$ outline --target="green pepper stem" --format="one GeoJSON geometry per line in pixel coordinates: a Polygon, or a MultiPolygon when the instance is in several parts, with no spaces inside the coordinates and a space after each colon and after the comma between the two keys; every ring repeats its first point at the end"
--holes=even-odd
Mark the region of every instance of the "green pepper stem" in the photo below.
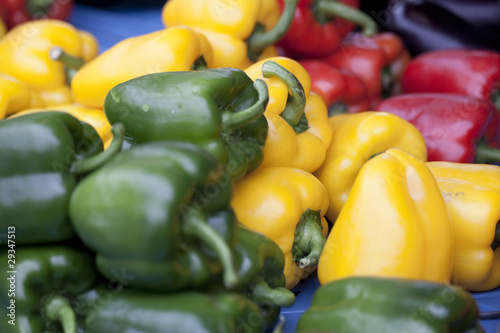
{"type": "Polygon", "coordinates": [[[366,13],[356,8],[347,5],[337,0],[317,0],[315,4],[316,8],[316,12],[319,16],[330,19],[335,18],[340,18],[349,21],[362,28],[363,34],[367,36],[372,36],[377,33],[378,29],[376,22],[366,13]]]}
{"type": "Polygon", "coordinates": [[[477,163],[481,163],[500,164],[500,149],[491,147],[489,147],[485,141],[482,141],[477,145],[476,150],[475,162],[477,163]]]}
{"type": "Polygon", "coordinates": [[[233,253],[230,247],[220,234],[219,234],[209,225],[206,222],[202,217],[200,212],[194,209],[188,209],[184,214],[184,220],[183,231],[187,234],[196,238],[207,244],[211,249],[215,251],[223,267],[223,283],[226,288],[233,288],[239,281],[237,271],[235,267],[233,253]]]}
{"type": "Polygon", "coordinates": [[[77,333],[76,322],[76,316],[72,308],[68,299],[60,295],[56,295],[51,297],[49,301],[45,303],[44,308],[46,316],[51,320],[60,322],[64,333],[77,333]]]}
{"type": "Polygon", "coordinates": [[[295,294],[291,291],[285,287],[271,288],[266,281],[262,280],[254,284],[250,298],[258,304],[267,303],[271,303],[276,306],[285,307],[291,306],[295,301],[295,294]]]}
{"type": "Polygon", "coordinates": [[[70,55],[64,51],[61,47],[55,46],[50,49],[49,54],[49,58],[54,61],[58,61],[62,63],[65,67],[66,84],[70,85],[73,78],[77,72],[84,64],[83,60],[70,55]]]}
{"type": "Polygon", "coordinates": [[[304,112],[306,104],[306,98],[304,89],[301,83],[294,74],[281,65],[273,61],[266,61],[262,66],[262,73],[265,78],[277,77],[287,85],[291,93],[291,98],[288,99],[284,109],[281,113],[281,117],[293,128],[297,127],[299,124],[304,112]]]}
{"type": "Polygon", "coordinates": [[[258,99],[255,104],[246,109],[237,112],[227,111],[222,112],[222,132],[226,133],[230,133],[239,128],[248,124],[257,119],[264,114],[267,104],[269,100],[269,94],[267,86],[265,82],[261,79],[257,79],[254,83],[254,87],[258,94],[258,99]]]}
{"type": "Polygon", "coordinates": [[[497,90],[493,92],[491,96],[491,100],[496,107],[499,113],[500,111],[500,90],[497,90]]]}
{"type": "Polygon", "coordinates": [[[301,268],[313,266],[317,264],[326,240],[326,238],[322,231],[321,218],[320,211],[307,209],[302,215],[295,231],[294,243],[292,249],[293,260],[298,263],[301,268]]]}
{"type": "Polygon", "coordinates": [[[255,62],[266,47],[275,43],[282,39],[283,37],[288,31],[293,20],[296,8],[299,0],[284,0],[284,8],[278,21],[272,29],[265,31],[265,27],[259,24],[258,23],[250,36],[246,41],[248,51],[248,58],[255,62]]]}
{"type": "Polygon", "coordinates": [[[70,169],[70,173],[75,174],[81,174],[88,173],[98,168],[103,165],[118,153],[121,149],[125,134],[125,129],[123,123],[115,123],[112,128],[113,139],[107,149],[91,157],[80,160],[75,161],[72,165],[70,169]]]}

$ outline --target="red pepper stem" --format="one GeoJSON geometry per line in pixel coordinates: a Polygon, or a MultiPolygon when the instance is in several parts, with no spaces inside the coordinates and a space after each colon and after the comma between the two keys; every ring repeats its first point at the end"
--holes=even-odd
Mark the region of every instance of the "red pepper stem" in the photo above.
{"type": "Polygon", "coordinates": [[[113,139],[107,149],[95,155],[85,159],[79,160],[73,163],[70,169],[70,173],[75,174],[81,174],[88,173],[98,168],[103,165],[118,153],[121,149],[124,139],[125,133],[125,129],[123,124],[119,123],[115,123],[112,128],[113,139]]]}
{"type": "Polygon", "coordinates": [[[280,115],[294,130],[299,124],[304,113],[306,102],[305,92],[302,85],[295,75],[279,64],[271,60],[263,63],[261,70],[265,78],[277,77],[287,85],[291,93],[291,97],[288,99],[284,109],[280,115]]]}
{"type": "Polygon", "coordinates": [[[251,292],[251,299],[253,300],[258,304],[272,304],[276,306],[283,307],[287,307],[293,305],[295,298],[295,294],[291,291],[284,287],[272,288],[269,286],[267,282],[262,279],[256,283],[254,285],[251,292]]]}
{"type": "Polygon", "coordinates": [[[283,37],[288,31],[293,20],[296,8],[298,4],[299,0],[284,0],[284,8],[278,21],[274,27],[267,31],[264,31],[266,27],[260,24],[256,25],[254,30],[250,36],[246,41],[249,59],[255,62],[258,58],[265,48],[276,43],[283,38],[283,37]]]}
{"type": "Polygon", "coordinates": [[[378,32],[378,28],[376,22],[366,13],[356,8],[347,5],[337,0],[317,0],[315,4],[316,8],[317,14],[329,19],[336,18],[340,18],[351,22],[362,28],[362,32],[367,36],[371,36],[378,32]]]}
{"type": "Polygon", "coordinates": [[[500,164],[500,149],[491,147],[488,146],[486,142],[482,141],[477,145],[476,150],[475,163],[479,163],[500,164]]]}
{"type": "Polygon", "coordinates": [[[301,268],[311,267],[317,264],[325,243],[326,239],[322,231],[320,210],[313,210],[307,209],[302,215],[295,231],[294,243],[292,247],[292,253],[294,262],[297,262],[301,268]]]}
{"type": "Polygon", "coordinates": [[[59,322],[61,324],[64,333],[77,333],[76,317],[75,313],[72,308],[70,303],[67,298],[66,298],[61,295],[56,295],[50,298],[50,299],[44,306],[45,315],[46,315],[48,319],[59,322]]]}
{"type": "Polygon", "coordinates": [[[183,231],[187,234],[196,238],[208,245],[217,255],[223,267],[223,283],[226,288],[230,289],[238,284],[239,278],[235,267],[233,253],[230,247],[220,234],[215,231],[209,224],[207,224],[201,213],[195,209],[189,208],[183,212],[184,216],[183,221],[184,219],[183,231]]]}

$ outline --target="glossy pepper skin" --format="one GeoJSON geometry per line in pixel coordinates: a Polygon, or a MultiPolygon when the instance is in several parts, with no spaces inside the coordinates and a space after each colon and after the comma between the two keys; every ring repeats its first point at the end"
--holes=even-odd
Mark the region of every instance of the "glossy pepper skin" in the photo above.
{"type": "Polygon", "coordinates": [[[367,161],[373,156],[391,148],[396,148],[410,153],[422,160],[427,160],[427,152],[424,139],[415,126],[401,118],[389,113],[381,112],[366,111],[361,113],[335,115],[328,119],[333,132],[332,143],[328,149],[324,163],[314,174],[324,185],[328,192],[329,204],[326,216],[330,221],[334,222],[345,203],[360,170],[367,161]]]}
{"type": "Polygon", "coordinates": [[[15,116],[18,116],[26,114],[39,112],[52,111],[66,112],[72,115],[78,119],[91,125],[97,132],[103,143],[104,149],[108,148],[112,141],[113,137],[111,125],[108,121],[105,114],[102,109],[90,108],[79,104],[73,103],[38,109],[39,108],[28,108],[15,114],[15,116]]]}
{"type": "Polygon", "coordinates": [[[406,279],[371,277],[349,277],[321,286],[315,291],[310,308],[305,311],[298,322],[296,333],[312,332],[331,333],[338,332],[353,333],[420,332],[431,332],[436,333],[445,332],[480,333],[484,331],[479,321],[479,311],[476,301],[470,293],[458,287],[447,284],[425,281],[406,279]]]}
{"type": "Polygon", "coordinates": [[[445,200],[452,224],[455,243],[455,251],[453,260],[452,283],[459,285],[470,291],[484,291],[493,289],[500,286],[500,248],[498,248],[498,224],[500,217],[500,166],[494,165],[445,162],[428,162],[427,165],[434,176],[445,200]]]}
{"type": "Polygon", "coordinates": [[[171,71],[187,71],[206,66],[211,67],[213,60],[213,50],[207,39],[201,34],[186,26],[164,29],[141,35],[127,38],[116,44],[79,69],[71,79],[71,89],[75,101],[88,107],[103,108],[105,97],[109,90],[119,84],[134,78],[148,74],[171,71]]]}
{"type": "Polygon", "coordinates": [[[77,29],[69,23],[53,19],[46,19],[27,22],[17,26],[8,32],[6,36],[0,40],[0,72],[15,78],[35,91],[43,102],[45,106],[49,106],[69,103],[73,101],[70,88],[67,83],[66,66],[61,63],[51,60],[50,51],[56,45],[75,58],[79,64],[86,62],[95,57],[98,51],[97,41],[93,35],[77,29]]]}
{"type": "Polygon", "coordinates": [[[112,88],[105,99],[104,110],[110,123],[123,122],[130,137],[137,143],[162,140],[177,140],[197,144],[211,153],[226,166],[228,173],[235,179],[239,179],[259,166],[263,158],[263,148],[267,135],[268,127],[264,113],[269,95],[265,83],[260,80],[254,82],[241,70],[230,68],[220,68],[195,71],[186,71],[155,73],[132,79],[112,88]]]}
{"type": "Polygon", "coordinates": [[[76,325],[78,314],[73,303],[74,298],[92,289],[97,283],[98,275],[93,263],[93,258],[87,253],[75,248],[64,245],[48,245],[46,246],[17,246],[12,252],[4,251],[0,257],[2,262],[9,263],[15,266],[15,273],[4,272],[1,280],[0,287],[2,294],[0,298],[2,307],[7,309],[7,318],[1,321],[0,328],[5,333],[23,332],[40,333],[49,331],[53,332],[76,333],[76,325]]]}
{"type": "Polygon", "coordinates": [[[500,159],[500,114],[491,102],[463,95],[448,93],[409,93],[388,98],[382,102],[374,109],[394,114],[413,124],[422,134],[426,143],[429,161],[445,161],[461,163],[498,163],[500,159]]]}
{"type": "Polygon", "coordinates": [[[269,92],[269,102],[264,113],[269,127],[267,138],[264,147],[264,157],[260,167],[284,166],[303,169],[308,172],[313,172],[323,163],[326,150],[331,142],[331,129],[327,122],[328,114],[324,101],[316,94],[310,92],[311,80],[306,70],[295,60],[285,57],[273,57],[256,63],[244,71],[253,79],[262,79],[267,85],[269,92]]]}
{"type": "Polygon", "coordinates": [[[439,50],[423,54],[413,59],[408,65],[404,73],[402,80],[402,85],[404,93],[448,93],[461,94],[481,99],[485,99],[492,100],[496,106],[500,111],[500,95],[498,88],[500,85],[500,53],[486,50],[468,49],[456,49],[452,50],[439,50]]]}
{"type": "Polygon", "coordinates": [[[222,0],[173,0],[165,3],[161,14],[163,23],[166,27],[183,26],[189,26],[207,37],[214,50],[214,59],[213,68],[226,67],[237,68],[243,70],[256,61],[278,55],[274,44],[279,41],[289,28],[296,7],[299,0],[285,0],[286,6],[281,14],[276,0],[238,0],[230,2],[222,0]]]}
{"type": "Polygon", "coordinates": [[[71,196],[69,207],[70,218],[77,234],[87,246],[97,253],[96,264],[99,271],[110,280],[115,271],[125,271],[134,278],[129,281],[129,286],[158,291],[177,291],[203,285],[219,272],[223,271],[224,285],[229,288],[238,283],[231,247],[236,236],[236,219],[229,205],[232,192],[232,184],[220,163],[210,154],[196,145],[177,141],[161,141],[137,145],[123,151],[112,160],[82,180],[71,196]],[[208,219],[216,219],[224,232],[218,232],[207,223],[208,219]]]}
{"type": "MultiPolygon", "coordinates": [[[[85,174],[101,165],[119,151],[123,134],[123,126],[117,125],[115,130],[116,140],[111,149],[103,152],[103,145],[96,131],[89,125],[66,113],[60,112],[42,112],[7,119],[0,121],[0,159],[3,161],[0,166],[0,225],[4,229],[12,225],[16,230],[16,244],[48,243],[68,239],[75,235],[68,214],[69,199],[76,185],[85,174]]],[[[7,244],[7,234],[1,234],[0,244],[7,244]]]]}
{"type": "Polygon", "coordinates": [[[408,153],[398,149],[390,148],[367,161],[360,170],[345,203],[334,224],[325,244],[318,263],[318,278],[322,285],[345,277],[366,275],[373,276],[406,278],[446,283],[450,281],[453,253],[454,248],[451,224],[446,205],[432,173],[423,161],[408,153]]]}
{"type": "Polygon", "coordinates": [[[12,114],[28,108],[37,107],[41,107],[44,105],[38,95],[24,83],[6,74],[0,73],[0,120],[12,114]]]}
{"type": "MultiPolygon", "coordinates": [[[[342,39],[357,25],[361,27],[366,35],[371,35],[377,32],[377,26],[374,20],[367,14],[359,10],[359,0],[300,0],[295,12],[294,18],[288,31],[278,44],[288,56],[295,58],[299,57],[314,58],[326,56],[336,51],[341,43],[342,39]]],[[[283,6],[283,0],[279,0],[280,5],[283,6]]]]}
{"type": "Polygon", "coordinates": [[[278,244],[285,257],[284,273],[286,280],[286,286],[289,290],[294,287],[314,269],[322,249],[328,231],[328,227],[324,214],[328,206],[328,196],[325,188],[312,174],[300,169],[285,167],[270,167],[259,169],[248,175],[236,183],[234,193],[231,204],[239,221],[250,229],[264,234],[278,244]]]}
{"type": "Polygon", "coordinates": [[[119,333],[130,331],[155,333],[184,332],[203,333],[236,332],[264,333],[273,326],[267,327],[258,306],[250,300],[242,295],[237,293],[224,292],[211,294],[194,291],[188,291],[173,293],[146,293],[139,291],[126,290],[112,295],[111,299],[107,300],[99,294],[107,295],[105,292],[94,291],[79,297],[79,301],[86,305],[88,314],[82,326],[83,331],[89,333],[114,332],[119,333]]]}
{"type": "Polygon", "coordinates": [[[10,29],[17,25],[36,19],[55,19],[64,21],[68,18],[73,8],[74,4],[73,0],[58,1],[54,0],[48,1],[26,0],[0,0],[0,6],[3,7],[4,13],[3,19],[4,19],[8,29],[10,29]]]}

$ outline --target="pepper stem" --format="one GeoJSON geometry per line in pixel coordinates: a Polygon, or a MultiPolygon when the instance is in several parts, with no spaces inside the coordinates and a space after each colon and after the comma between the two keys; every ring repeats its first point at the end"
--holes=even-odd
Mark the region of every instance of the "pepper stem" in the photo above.
{"type": "Polygon", "coordinates": [[[495,90],[491,96],[491,100],[496,107],[499,112],[500,112],[500,90],[495,90]]]}
{"type": "Polygon", "coordinates": [[[264,114],[267,104],[269,100],[269,94],[267,86],[263,80],[257,79],[254,83],[254,87],[258,94],[258,99],[255,104],[246,109],[237,112],[227,111],[222,112],[222,132],[226,133],[230,133],[239,128],[248,124],[257,119],[264,114]]]}
{"type": "Polygon", "coordinates": [[[320,16],[319,21],[326,21],[320,18],[334,19],[332,18],[340,18],[349,21],[362,28],[362,33],[367,36],[372,36],[377,33],[378,29],[376,22],[366,13],[356,8],[347,5],[337,0],[317,0],[315,4],[315,10],[317,15],[320,16]]]}
{"type": "Polygon", "coordinates": [[[96,155],[80,160],[75,161],[72,165],[70,169],[70,173],[75,174],[82,174],[90,172],[98,168],[103,165],[113,157],[121,150],[123,141],[124,140],[125,130],[123,123],[115,123],[112,128],[113,139],[107,149],[101,152],[96,155]]]}
{"type": "Polygon", "coordinates": [[[66,83],[70,84],[74,76],[79,69],[84,65],[84,61],[69,54],[65,52],[60,46],[55,46],[50,49],[49,54],[49,58],[54,61],[58,61],[62,63],[65,67],[66,83]]]}
{"type": "Polygon", "coordinates": [[[288,99],[284,109],[280,114],[283,119],[294,129],[296,133],[300,133],[308,129],[307,119],[305,119],[304,112],[306,104],[306,96],[302,85],[295,75],[279,64],[273,61],[266,61],[262,66],[262,73],[265,78],[277,77],[287,85],[291,93],[288,99]]]}
{"type": "Polygon", "coordinates": [[[266,47],[276,43],[283,38],[283,37],[288,31],[293,20],[296,8],[299,0],[284,0],[284,8],[278,21],[272,29],[266,31],[264,26],[260,24],[256,25],[254,30],[250,36],[246,41],[248,51],[248,58],[255,62],[266,47]]]}
{"type": "Polygon", "coordinates": [[[317,264],[326,240],[322,230],[320,210],[311,210],[308,208],[303,214],[295,231],[294,243],[292,247],[292,253],[294,262],[298,262],[299,266],[302,268],[313,266],[317,264]]]}
{"type": "Polygon", "coordinates": [[[484,140],[477,145],[476,150],[475,162],[478,163],[490,163],[499,164],[500,162],[500,149],[491,147],[490,148],[484,140]]]}
{"type": "Polygon", "coordinates": [[[210,225],[206,223],[200,212],[194,209],[187,209],[184,213],[184,220],[183,231],[189,235],[201,240],[208,245],[211,249],[215,251],[223,267],[223,283],[226,288],[233,288],[239,281],[237,271],[234,263],[233,252],[227,243],[220,234],[215,231],[210,225]]]}
{"type": "Polygon", "coordinates": [[[76,317],[75,313],[72,308],[68,299],[60,295],[56,295],[50,298],[50,299],[44,306],[46,316],[51,320],[60,322],[64,333],[77,333],[76,317]]]}
{"type": "Polygon", "coordinates": [[[293,305],[295,298],[295,294],[291,291],[285,287],[271,288],[265,280],[261,280],[254,284],[250,298],[258,304],[268,304],[270,303],[276,306],[283,307],[287,307],[293,305]]]}

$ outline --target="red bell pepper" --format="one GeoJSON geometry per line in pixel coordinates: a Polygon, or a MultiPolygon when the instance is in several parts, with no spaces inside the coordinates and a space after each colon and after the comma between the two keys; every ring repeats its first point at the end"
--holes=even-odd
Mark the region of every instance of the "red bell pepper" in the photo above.
{"type": "Polygon", "coordinates": [[[17,25],[31,20],[49,18],[53,19],[66,20],[69,16],[74,4],[74,0],[0,0],[0,5],[4,10],[4,21],[8,29],[10,29],[17,25]]]}
{"type": "Polygon", "coordinates": [[[382,101],[374,110],[392,113],[412,123],[421,133],[425,140],[428,152],[428,161],[445,161],[463,163],[491,163],[496,164],[500,163],[500,115],[491,101],[458,94],[442,93],[414,93],[395,96],[382,101]]]}
{"type": "Polygon", "coordinates": [[[319,95],[328,107],[329,114],[332,115],[339,111],[355,112],[368,110],[370,106],[366,88],[363,82],[356,76],[351,73],[344,70],[338,69],[323,61],[319,60],[300,60],[299,62],[306,70],[311,78],[311,91],[319,95]]]}
{"type": "MultiPolygon", "coordinates": [[[[345,36],[353,29],[354,25],[362,27],[365,34],[372,35],[377,32],[377,24],[369,15],[359,10],[359,0],[300,0],[295,12],[294,18],[288,31],[277,45],[282,48],[285,54],[290,57],[297,59],[303,57],[313,58],[325,56],[330,54],[336,50],[345,36]]],[[[278,0],[283,11],[284,5],[283,0],[278,0]]]]}
{"type": "Polygon", "coordinates": [[[500,53],[494,51],[466,49],[448,49],[435,51],[424,53],[414,58],[408,65],[404,73],[402,80],[403,91],[408,93],[425,92],[433,92],[456,93],[483,99],[491,99],[500,111],[500,53]]]}

